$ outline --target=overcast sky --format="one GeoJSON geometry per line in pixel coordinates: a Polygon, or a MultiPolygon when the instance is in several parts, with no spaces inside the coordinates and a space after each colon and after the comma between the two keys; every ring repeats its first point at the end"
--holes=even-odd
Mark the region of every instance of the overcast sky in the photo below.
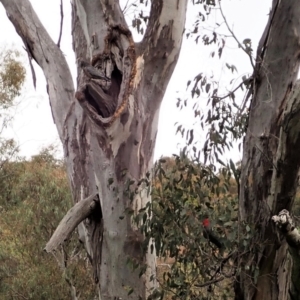
{"type": "MultiPolygon", "coordinates": [[[[231,79],[224,67],[226,62],[237,66],[240,76],[251,72],[250,62],[233,41],[227,40],[227,45],[221,60],[215,59],[209,59],[209,54],[212,49],[201,45],[196,45],[192,39],[184,40],[179,60],[165,95],[161,108],[155,158],[176,153],[184,143],[180,137],[175,135],[174,122],[179,121],[189,126],[193,124],[192,114],[179,111],[176,107],[176,97],[189,97],[185,90],[187,81],[199,73],[204,72],[208,74],[213,74],[218,78],[227,81],[231,79]]],[[[6,135],[15,138],[20,144],[21,154],[28,157],[36,153],[43,147],[53,142],[60,144],[51,114],[44,76],[39,67],[35,65],[37,77],[37,88],[35,92],[29,71],[25,90],[15,111],[16,115],[12,129],[8,130],[6,135]]],[[[228,22],[233,29],[237,37],[242,41],[246,38],[251,38],[255,50],[266,23],[272,0],[223,0],[223,8],[228,22]]],[[[60,0],[31,0],[32,5],[52,38],[57,41],[59,33],[60,15],[60,0]]],[[[69,0],[64,0],[64,27],[61,48],[66,57],[74,77],[76,77],[74,54],[71,45],[71,17],[69,0]]],[[[1,27],[0,42],[1,47],[14,47],[22,50],[22,42],[16,33],[14,28],[9,21],[2,6],[0,4],[0,23],[1,27]]],[[[190,4],[187,17],[188,28],[196,16],[196,9],[190,4]]],[[[203,139],[204,134],[198,127],[196,139],[203,139]]],[[[211,20],[218,20],[213,13],[211,20]]],[[[24,54],[24,62],[28,65],[27,58],[24,54]]]]}

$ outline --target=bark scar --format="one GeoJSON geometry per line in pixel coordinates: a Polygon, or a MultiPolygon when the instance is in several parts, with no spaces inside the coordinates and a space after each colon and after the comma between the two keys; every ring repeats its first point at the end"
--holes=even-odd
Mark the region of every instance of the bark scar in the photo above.
{"type": "Polygon", "coordinates": [[[81,105],[87,112],[91,119],[98,125],[109,127],[116,119],[120,117],[128,105],[129,97],[132,94],[134,86],[134,79],[137,71],[136,62],[136,56],[135,45],[130,30],[124,27],[118,25],[116,26],[111,26],[105,40],[105,48],[102,53],[94,56],[91,61],[91,65],[90,69],[94,68],[98,68],[109,78],[111,78],[111,87],[107,91],[102,89],[102,85],[97,82],[97,80],[90,78],[88,83],[83,84],[81,88],[76,92],[75,96],[81,105]],[[113,45],[119,49],[122,60],[122,70],[119,70],[118,65],[111,50],[113,45]],[[121,35],[125,36],[129,44],[124,54],[121,42],[121,35]],[[123,70],[130,68],[130,73],[125,78],[123,70]],[[119,105],[118,100],[120,91],[123,93],[122,98],[119,105]],[[125,85],[125,87],[122,92],[122,85],[125,85]]]}

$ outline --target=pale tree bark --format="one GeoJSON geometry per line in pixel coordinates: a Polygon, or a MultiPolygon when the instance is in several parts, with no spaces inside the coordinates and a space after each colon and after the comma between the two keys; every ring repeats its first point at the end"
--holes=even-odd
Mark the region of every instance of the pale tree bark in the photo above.
{"type": "Polygon", "coordinates": [[[22,38],[28,51],[44,71],[53,115],[63,146],[74,202],[85,201],[88,206],[81,214],[78,205],[68,212],[68,217],[63,220],[54,238],[48,244],[45,250],[51,250],[68,236],[76,224],[89,215],[79,226],[80,238],[84,243],[93,265],[95,281],[99,283],[101,299],[144,299],[150,288],[149,277],[155,273],[155,256],[150,254],[145,258],[141,249],[142,237],[132,225],[130,217],[124,212],[126,208],[139,209],[149,200],[146,196],[137,196],[132,203],[124,192],[127,179],[140,180],[152,166],[153,152],[156,138],[159,107],[168,83],[177,61],[181,46],[185,20],[187,0],[168,1],[152,0],[149,23],[143,41],[137,45],[133,40],[118,2],[114,0],[72,0],[73,28],[73,48],[79,63],[76,94],[68,66],[61,51],[50,38],[31,6],[28,0],[0,0],[5,8],[9,18],[22,38]],[[128,257],[148,264],[147,275],[141,277],[126,264],[128,257]],[[132,294],[128,295],[129,288],[135,289],[132,294]]]}
{"type": "Polygon", "coordinates": [[[297,263],[289,254],[289,248],[283,236],[276,234],[276,229],[271,221],[271,217],[277,214],[283,209],[291,210],[295,198],[300,161],[300,86],[296,81],[299,68],[300,42],[300,1],[273,0],[272,9],[267,26],[258,47],[256,68],[254,72],[253,93],[248,128],[244,143],[244,149],[242,165],[241,186],[239,203],[241,221],[246,221],[256,226],[250,252],[241,258],[241,274],[236,284],[236,299],[262,299],[266,300],[285,299],[300,299],[300,295],[295,287],[295,283],[299,282],[299,272],[291,272],[293,263],[297,263]],[[255,270],[249,266],[257,266],[260,275],[255,276],[255,270]]]}
{"type": "Polygon", "coordinates": [[[279,214],[272,217],[272,220],[276,225],[279,230],[280,234],[285,238],[288,244],[289,248],[289,252],[288,254],[292,260],[292,267],[289,271],[291,276],[291,281],[290,286],[289,295],[291,299],[299,299],[300,293],[299,279],[300,277],[300,234],[298,229],[296,228],[295,223],[292,217],[287,210],[283,209],[285,210],[280,211],[279,214]]]}

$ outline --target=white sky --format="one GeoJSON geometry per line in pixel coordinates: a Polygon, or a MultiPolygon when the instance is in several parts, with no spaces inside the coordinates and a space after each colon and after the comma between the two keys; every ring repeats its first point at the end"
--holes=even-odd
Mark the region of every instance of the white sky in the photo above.
{"type": "MultiPolygon", "coordinates": [[[[215,59],[209,59],[209,54],[212,50],[211,47],[203,47],[200,42],[197,46],[192,39],[184,39],[181,54],[177,65],[167,90],[161,107],[159,125],[155,154],[155,158],[174,153],[178,153],[179,147],[185,144],[179,136],[175,136],[175,122],[183,123],[189,126],[193,125],[192,113],[183,112],[176,108],[176,99],[179,95],[185,97],[186,82],[201,72],[210,74],[214,73],[216,77],[228,80],[234,77],[224,70],[225,61],[238,67],[239,75],[251,72],[249,60],[233,41],[228,43],[221,60],[215,59]]],[[[28,157],[37,153],[42,147],[54,142],[60,143],[51,114],[44,76],[39,67],[35,64],[35,69],[37,77],[37,90],[34,90],[29,69],[27,82],[24,93],[16,110],[15,120],[12,127],[6,134],[10,137],[14,137],[20,144],[21,154],[28,157]]],[[[228,23],[232,26],[237,37],[242,41],[246,38],[252,38],[254,53],[266,23],[272,0],[223,0],[223,7],[228,23]]],[[[60,15],[60,0],[31,0],[32,5],[52,38],[57,41],[59,33],[60,15]]],[[[64,1],[64,28],[61,46],[75,79],[75,62],[71,42],[71,18],[69,1],[64,1]]],[[[23,46],[22,42],[8,19],[2,6],[0,4],[0,25],[2,29],[0,36],[0,46],[13,46],[19,50],[23,46]]],[[[195,7],[190,5],[187,16],[189,25],[193,21],[196,15],[195,7]]],[[[200,139],[205,136],[199,127],[195,138],[200,139]]],[[[28,65],[27,58],[24,54],[24,61],[28,65]]]]}

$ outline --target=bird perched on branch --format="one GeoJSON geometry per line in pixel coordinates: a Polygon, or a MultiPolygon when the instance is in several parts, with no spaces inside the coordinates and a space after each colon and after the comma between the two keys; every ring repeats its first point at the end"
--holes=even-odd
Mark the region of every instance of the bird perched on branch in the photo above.
{"type": "Polygon", "coordinates": [[[212,231],[211,228],[210,220],[207,218],[205,218],[202,223],[203,225],[204,230],[203,231],[203,236],[207,239],[217,247],[220,249],[225,247],[224,246],[224,245],[212,231]]]}
{"type": "Polygon", "coordinates": [[[90,65],[90,64],[83,60],[79,60],[79,64],[78,64],[83,70],[86,76],[92,79],[99,79],[109,81],[112,80],[106,76],[104,72],[90,65]]]}

